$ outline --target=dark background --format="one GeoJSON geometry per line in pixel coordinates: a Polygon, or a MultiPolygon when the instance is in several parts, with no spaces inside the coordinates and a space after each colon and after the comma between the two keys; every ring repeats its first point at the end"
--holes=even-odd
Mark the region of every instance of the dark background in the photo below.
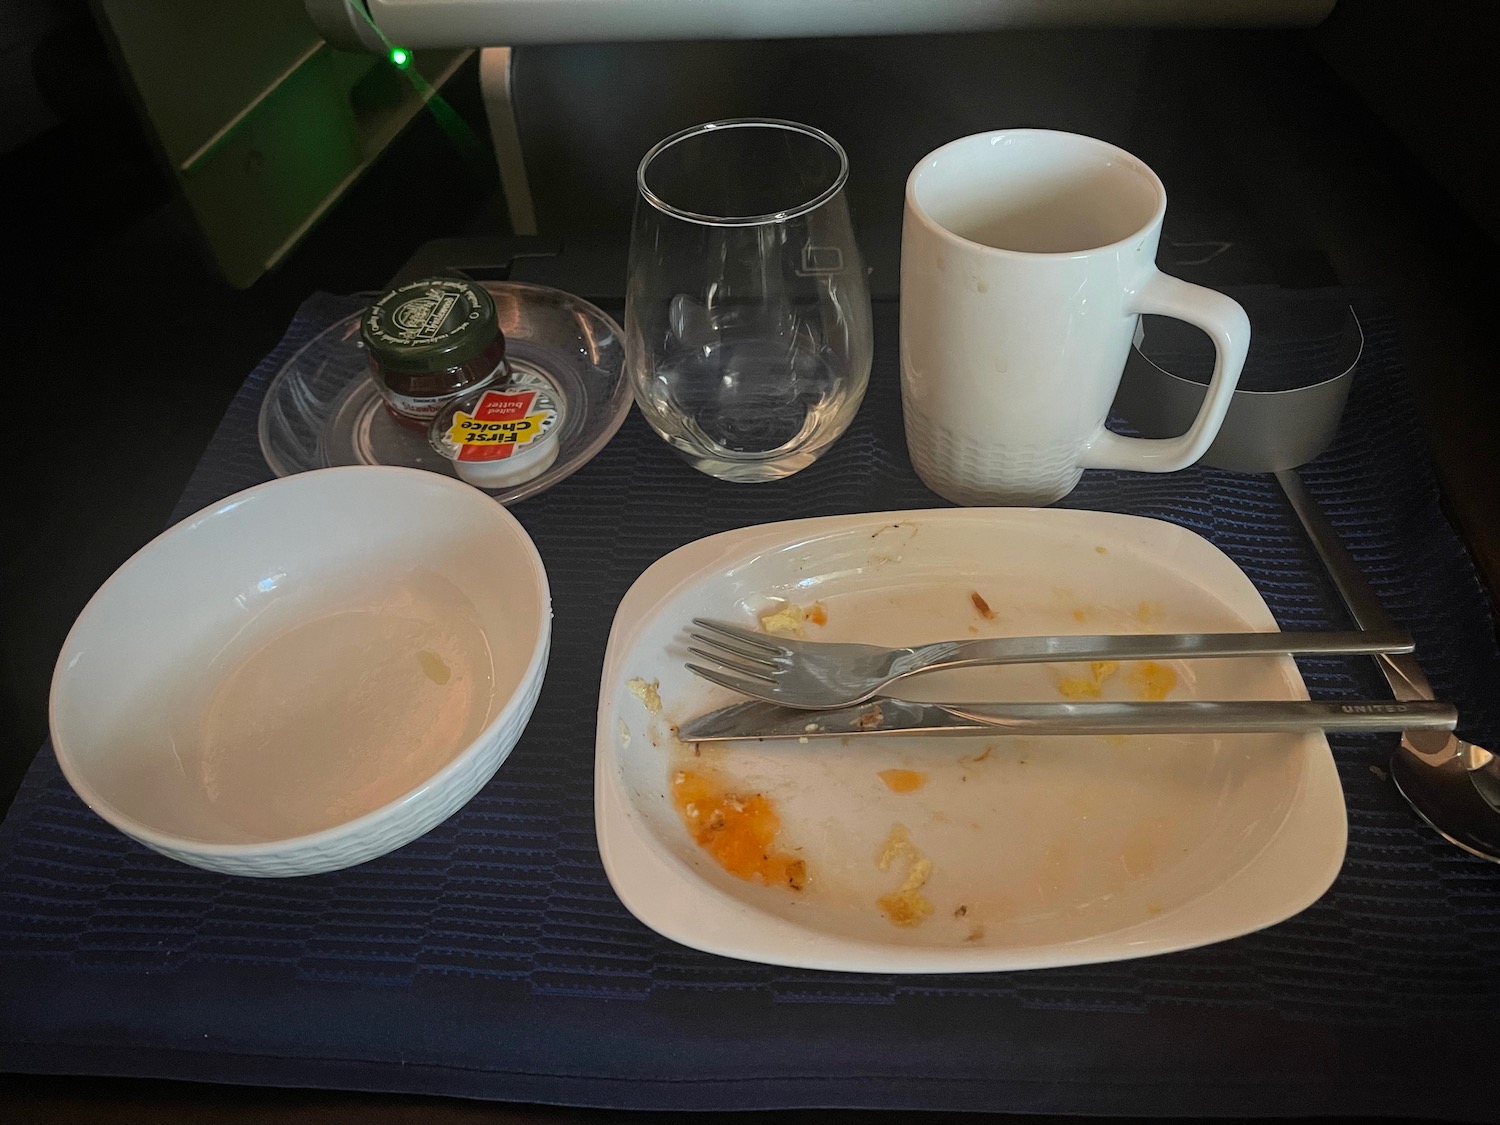
{"type": "MultiPolygon", "coordinates": [[[[1500,6],[1481,2],[1437,5],[1343,3],[1322,28],[1284,31],[1069,31],[842,42],[612,45],[521,49],[516,64],[518,115],[541,226],[562,251],[518,273],[597,299],[621,296],[635,160],[668,131],[719,116],[764,115],[799,118],[833,132],[851,153],[850,197],[877,296],[895,294],[902,181],[913,162],[940,142],[983,129],[1031,124],[1093,133],[1130,148],[1159,171],[1170,194],[1162,267],[1202,284],[1357,285],[1382,290],[1401,312],[1408,360],[1451,512],[1494,590],[1500,575],[1500,481],[1493,346],[1500,202],[1494,197],[1493,52],[1500,43],[1500,6]]],[[[243,292],[222,283],[201,247],[85,6],[64,3],[24,58],[47,114],[37,132],[0,155],[0,179],[10,187],[3,294],[15,328],[4,345],[5,497],[0,523],[0,810],[46,736],[45,698],[55,652],[86,599],[127,556],[159,532],[231,396],[310,292],[377,289],[431,238],[508,234],[495,176],[472,163],[431,115],[422,115],[280,268],[243,292]],[[63,418],[81,410],[108,420],[82,445],[64,437],[63,418]]],[[[203,1088],[179,1083],[15,1077],[0,1080],[0,1117],[16,1121],[598,1121],[627,1115],[492,1106],[455,1100],[203,1088]]],[[[486,136],[473,60],[442,91],[461,121],[486,136]]],[[[816,1121],[871,1120],[884,1115],[819,1113],[816,1121]]]]}

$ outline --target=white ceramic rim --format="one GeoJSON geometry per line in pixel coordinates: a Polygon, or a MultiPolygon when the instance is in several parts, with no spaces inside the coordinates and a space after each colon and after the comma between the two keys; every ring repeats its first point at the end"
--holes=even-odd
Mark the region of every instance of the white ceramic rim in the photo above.
{"type": "Polygon", "coordinates": [[[274,479],[231,494],[178,521],[132,554],[89,599],[64,641],[56,662],[48,702],[49,734],[53,751],[66,780],[91,810],[120,831],[152,847],[207,856],[241,859],[282,856],[332,843],[378,823],[395,809],[460,771],[465,763],[482,752],[496,731],[513,717],[527,694],[525,688],[544,673],[551,632],[550,588],[541,557],[529,535],[508,509],[463,482],[413,467],[363,465],[330,467],[274,479]],[[187,533],[199,522],[266,490],[296,487],[298,480],[334,473],[419,475],[443,488],[460,489],[484,500],[520,539],[541,599],[541,624],[523,677],[497,715],[455,757],[412,789],[363,815],[317,832],[250,844],[213,844],[164,833],[120,812],[105,800],[82,777],[55,733],[60,679],[76,629],[94,606],[128,569],[145,564],[141,560],[162,543],[187,533]]]}
{"type": "Polygon", "coordinates": [[[1002,129],[958,138],[929,153],[920,160],[908,176],[905,192],[906,213],[922,224],[924,229],[953,245],[968,251],[1019,259],[1076,259],[1120,250],[1163,221],[1167,203],[1166,187],[1151,167],[1130,152],[1104,141],[1081,134],[1045,129],[1002,129]],[[1128,161],[1143,173],[1156,190],[1157,200],[1152,217],[1129,234],[1112,242],[1076,251],[1046,252],[1020,251],[991,246],[955,234],[932,218],[916,199],[917,182],[931,162],[947,151],[984,142],[993,144],[998,138],[1019,135],[1042,135],[1067,138],[1128,161]]]}
{"type": "Polygon", "coordinates": [[[784,222],[809,214],[834,199],[847,183],[849,163],[844,149],[831,135],[815,127],[784,119],[766,118],[734,118],[701,124],[680,131],[660,141],[647,152],[638,166],[636,179],[639,194],[655,209],[671,217],[696,224],[717,227],[752,227],[784,222]],[[714,216],[679,209],[663,200],[647,186],[645,177],[648,165],[665,150],[686,140],[714,131],[751,127],[779,129],[799,133],[825,143],[838,157],[840,166],[834,182],[811,200],[781,211],[755,216],[714,216]]]}

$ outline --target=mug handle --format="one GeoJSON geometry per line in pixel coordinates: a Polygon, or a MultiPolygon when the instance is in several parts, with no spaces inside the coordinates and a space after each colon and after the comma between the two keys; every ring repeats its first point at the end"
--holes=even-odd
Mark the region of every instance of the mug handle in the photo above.
{"type": "Polygon", "coordinates": [[[1138,314],[1161,314],[1185,321],[1203,329],[1213,341],[1216,354],[1214,370],[1198,415],[1186,432],[1176,438],[1150,439],[1123,437],[1104,427],[1078,460],[1082,468],[1108,468],[1152,472],[1175,472],[1201,459],[1218,434],[1247,356],[1251,332],[1248,317],[1240,305],[1220,292],[1177,279],[1153,268],[1145,283],[1138,288],[1129,311],[1138,314]]]}

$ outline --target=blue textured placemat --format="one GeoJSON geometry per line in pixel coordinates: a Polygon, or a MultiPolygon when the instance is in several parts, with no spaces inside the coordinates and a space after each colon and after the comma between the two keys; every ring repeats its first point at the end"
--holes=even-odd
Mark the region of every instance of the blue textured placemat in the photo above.
{"type": "MultiPolygon", "coordinates": [[[[1136,1115],[1383,1114],[1492,1119],[1492,1078],[1454,1043],[1490,1044],[1500,1030],[1500,869],[1456,851],[1419,825],[1379,770],[1392,749],[1389,737],[1333,740],[1351,817],[1347,865],[1328,895],[1298,917],[1259,933],[1198,950],[1117,964],[1011,974],[934,977],[839,975],[730,962],[673,945],[637,924],[610,892],[596,852],[591,809],[592,723],[603,650],[617,600],[646,565],[685,541],[737,526],[802,516],[941,505],[912,475],[900,429],[894,307],[877,307],[877,353],[870,394],[854,426],[823,462],[782,483],[736,487],[689,470],[633,415],[601,455],[568,481],[514,508],[546,560],[555,600],[554,652],[541,702],[522,742],[491,784],[450,821],[397,853],[340,874],[267,882],[212,875],[163,859],[115,833],[71,795],[49,750],[39,756],[0,833],[0,1064],[14,1071],[142,1075],[635,1107],[877,1106],[1136,1115]]],[[[1468,736],[1500,743],[1500,655],[1474,569],[1441,512],[1387,313],[1356,296],[1368,343],[1337,447],[1303,473],[1398,621],[1412,630],[1438,692],[1459,704],[1468,736]]],[[[1341,626],[1332,596],[1272,480],[1200,468],[1164,477],[1092,471],[1065,504],[1171,519],[1212,539],[1248,572],[1285,628],[1341,626]]],[[[269,476],[254,435],[259,400],[281,361],[358,299],[316,296],[244,386],[187,489],[179,516],[269,476]]],[[[1369,660],[1306,660],[1302,670],[1314,696],[1379,696],[1384,688],[1369,660]]]]}

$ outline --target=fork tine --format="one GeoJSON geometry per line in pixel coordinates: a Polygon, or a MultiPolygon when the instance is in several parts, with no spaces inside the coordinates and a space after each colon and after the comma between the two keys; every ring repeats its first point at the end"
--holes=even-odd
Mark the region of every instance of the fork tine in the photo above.
{"type": "Polygon", "coordinates": [[[689,632],[690,638],[708,646],[712,649],[725,652],[772,667],[777,663],[778,658],[784,659],[786,654],[781,652],[772,653],[762,647],[746,645],[727,637],[722,637],[696,632],[689,632]]]}
{"type": "Polygon", "coordinates": [[[686,668],[700,677],[718,685],[751,697],[765,699],[773,689],[775,685],[764,685],[758,682],[725,675],[689,662],[686,668]]]}
{"type": "Polygon", "coordinates": [[[764,635],[741,627],[709,619],[694,617],[692,623],[742,642],[770,652],[774,654],[780,654],[788,651],[785,647],[777,644],[764,635]]]}
{"type": "Polygon", "coordinates": [[[774,668],[742,660],[732,655],[690,647],[688,651],[692,654],[704,658],[722,666],[728,670],[761,680],[769,684],[775,682],[774,668]]]}

